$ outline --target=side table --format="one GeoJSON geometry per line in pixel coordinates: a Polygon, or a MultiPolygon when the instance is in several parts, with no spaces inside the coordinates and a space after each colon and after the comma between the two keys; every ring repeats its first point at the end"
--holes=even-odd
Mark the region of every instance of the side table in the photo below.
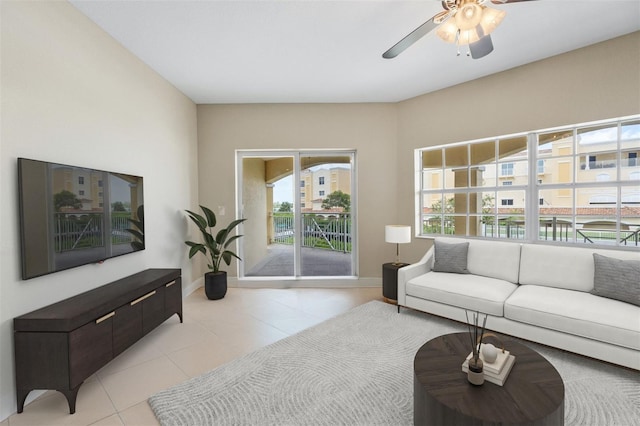
{"type": "Polygon", "coordinates": [[[390,300],[397,301],[397,272],[399,268],[410,265],[406,263],[384,263],[383,266],[383,275],[382,279],[383,287],[383,297],[390,300]]]}

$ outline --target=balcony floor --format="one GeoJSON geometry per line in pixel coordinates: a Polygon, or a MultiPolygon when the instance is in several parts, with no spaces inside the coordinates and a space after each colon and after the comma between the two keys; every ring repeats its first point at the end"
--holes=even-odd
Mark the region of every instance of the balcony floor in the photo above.
{"type": "MultiPolygon", "coordinates": [[[[302,272],[301,276],[309,277],[318,276],[353,276],[351,261],[351,253],[346,253],[322,249],[303,247],[301,251],[302,260],[301,265],[302,272]]],[[[245,277],[255,277],[294,276],[294,247],[290,245],[273,244],[268,247],[268,252],[267,256],[250,270],[245,272],[245,277]]]]}

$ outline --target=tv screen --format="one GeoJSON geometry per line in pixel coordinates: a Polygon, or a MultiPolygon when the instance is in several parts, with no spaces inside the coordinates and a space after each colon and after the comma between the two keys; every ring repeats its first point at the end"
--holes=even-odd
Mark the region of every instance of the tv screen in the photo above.
{"type": "Polygon", "coordinates": [[[22,278],[27,279],[87,264],[101,262],[107,259],[144,249],[143,177],[35,160],[18,158],[19,206],[22,261],[22,278]]]}

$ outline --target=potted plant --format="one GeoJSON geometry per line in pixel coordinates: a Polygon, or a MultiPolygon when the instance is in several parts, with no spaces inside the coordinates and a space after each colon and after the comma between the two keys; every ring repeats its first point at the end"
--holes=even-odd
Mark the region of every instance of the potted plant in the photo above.
{"type": "Polygon", "coordinates": [[[142,204],[137,209],[136,214],[137,220],[132,218],[127,219],[129,223],[133,225],[136,228],[128,228],[125,230],[134,236],[138,240],[135,240],[130,243],[133,250],[135,251],[144,250],[145,248],[144,225],[144,209],[142,204]]]}
{"type": "Polygon", "coordinates": [[[223,228],[216,233],[214,238],[213,229],[217,223],[215,214],[208,208],[201,205],[204,216],[186,209],[186,211],[190,218],[198,227],[203,237],[203,243],[199,243],[191,241],[184,241],[190,247],[189,254],[189,258],[192,258],[196,253],[200,252],[211,259],[208,264],[209,272],[205,273],[205,292],[208,299],[215,300],[223,298],[226,294],[227,290],[227,272],[220,270],[220,265],[222,260],[229,266],[233,257],[243,260],[233,252],[227,249],[231,243],[243,235],[231,235],[234,228],[247,219],[238,219],[233,221],[225,228],[223,228]]]}

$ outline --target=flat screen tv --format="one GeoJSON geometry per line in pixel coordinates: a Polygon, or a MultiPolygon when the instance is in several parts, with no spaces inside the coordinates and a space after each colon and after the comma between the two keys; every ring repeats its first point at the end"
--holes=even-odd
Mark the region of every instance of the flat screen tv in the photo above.
{"type": "Polygon", "coordinates": [[[27,279],[83,265],[102,262],[107,259],[144,249],[143,177],[138,176],[22,158],[18,158],[19,208],[22,262],[22,279],[27,279]]]}

